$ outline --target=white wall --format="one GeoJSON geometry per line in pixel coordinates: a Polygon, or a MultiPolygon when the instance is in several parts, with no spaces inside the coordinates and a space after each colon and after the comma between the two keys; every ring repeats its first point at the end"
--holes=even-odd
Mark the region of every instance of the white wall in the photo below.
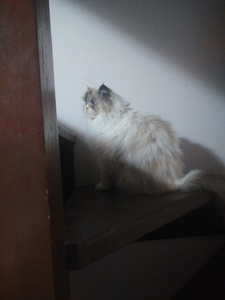
{"type": "Polygon", "coordinates": [[[136,110],[160,115],[173,124],[175,130],[182,139],[187,170],[192,168],[213,169],[222,169],[225,164],[225,58],[225,33],[222,13],[219,0],[211,1],[190,0],[169,2],[165,0],[143,1],[137,0],[115,1],[91,0],[84,1],[78,0],[50,0],[50,7],[57,107],[58,119],[77,134],[78,138],[76,149],[76,178],[77,184],[96,183],[98,173],[94,158],[87,149],[84,143],[85,135],[85,124],[82,112],[82,97],[86,89],[86,85],[97,87],[104,83],[129,101],[136,110]]]}

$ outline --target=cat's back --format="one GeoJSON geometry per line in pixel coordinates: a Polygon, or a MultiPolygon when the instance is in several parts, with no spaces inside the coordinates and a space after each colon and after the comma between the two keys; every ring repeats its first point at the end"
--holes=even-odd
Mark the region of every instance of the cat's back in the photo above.
{"type": "Polygon", "coordinates": [[[156,137],[158,135],[167,135],[171,138],[176,136],[176,135],[170,123],[159,116],[145,113],[133,112],[134,113],[130,114],[130,119],[128,127],[131,129],[137,129],[139,133],[152,134],[156,137]]]}
{"type": "Polygon", "coordinates": [[[172,144],[170,143],[177,144],[178,142],[177,137],[169,123],[158,116],[139,112],[130,109],[128,111],[112,116],[99,116],[93,120],[89,121],[89,132],[93,138],[97,141],[108,143],[121,145],[126,144],[127,146],[135,144],[142,145],[145,140],[145,145],[152,142],[167,145],[172,144]]]}

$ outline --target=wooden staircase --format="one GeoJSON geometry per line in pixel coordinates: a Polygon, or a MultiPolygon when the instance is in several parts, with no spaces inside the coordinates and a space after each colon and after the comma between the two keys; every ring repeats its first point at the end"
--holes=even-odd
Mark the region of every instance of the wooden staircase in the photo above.
{"type": "MultiPolygon", "coordinates": [[[[75,142],[74,136],[64,128],[60,127],[60,146],[63,183],[67,182],[67,185],[63,184],[66,230],[66,249],[68,270],[71,271],[84,267],[129,244],[136,241],[170,238],[219,233],[216,214],[214,194],[208,191],[203,191],[187,193],[174,192],[157,195],[135,194],[128,194],[111,192],[101,193],[95,191],[93,186],[88,186],[75,188],[73,166],[74,166],[73,149],[75,142]],[[69,181],[65,180],[69,177],[69,181]]],[[[209,267],[205,266],[184,288],[184,292],[181,290],[174,299],[198,299],[196,298],[184,298],[184,294],[188,294],[187,290],[204,289],[203,284],[197,285],[196,282],[209,280],[201,274],[207,274],[207,270],[218,269],[218,259],[209,261],[209,267]]],[[[221,263],[225,261],[224,249],[220,250],[220,266],[219,271],[214,273],[225,276],[225,263],[221,268],[221,263]]],[[[220,285],[219,293],[225,295],[225,281],[223,286],[220,285]]],[[[210,288],[215,289],[215,296],[217,290],[216,286],[212,284],[210,288]]],[[[200,299],[215,299],[213,298],[197,298],[200,299]]],[[[213,279],[212,283],[217,281],[213,279]]]]}
{"type": "MultiPolygon", "coordinates": [[[[213,194],[207,191],[190,193],[168,193],[160,195],[140,195],[116,193],[97,193],[92,185],[87,187],[77,188],[72,194],[65,205],[65,209],[67,237],[66,239],[68,266],[69,270],[73,270],[77,268],[83,267],[117,250],[134,241],[145,238],[169,238],[178,235],[178,230],[182,231],[182,222],[184,217],[184,229],[186,225],[187,219],[191,220],[195,212],[202,215],[205,225],[200,227],[202,232],[212,231],[211,228],[214,219],[213,200],[213,194]]],[[[198,227],[196,224],[190,222],[189,234],[186,229],[185,235],[189,235],[198,227]]]]}

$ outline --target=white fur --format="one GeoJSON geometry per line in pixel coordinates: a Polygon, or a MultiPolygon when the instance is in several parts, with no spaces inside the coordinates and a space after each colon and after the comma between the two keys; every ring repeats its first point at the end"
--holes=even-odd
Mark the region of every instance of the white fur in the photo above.
{"type": "Polygon", "coordinates": [[[101,103],[105,101],[101,94],[96,89],[89,89],[89,98],[94,98],[98,105],[98,111],[96,114],[86,103],[85,107],[91,144],[95,146],[102,170],[101,183],[97,185],[97,190],[105,190],[110,189],[115,185],[117,189],[126,191],[150,193],[162,192],[186,188],[192,180],[192,176],[196,177],[197,172],[188,174],[190,176],[183,177],[182,153],[179,144],[179,140],[173,131],[169,123],[156,116],[138,113],[129,107],[131,106],[119,96],[111,91],[109,97],[112,102],[110,109],[106,111],[101,108],[101,103]]]}

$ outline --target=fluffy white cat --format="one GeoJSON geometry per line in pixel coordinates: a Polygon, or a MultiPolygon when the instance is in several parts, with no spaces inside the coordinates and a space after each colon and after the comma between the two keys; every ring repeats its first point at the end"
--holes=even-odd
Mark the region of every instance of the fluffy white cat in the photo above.
{"type": "Polygon", "coordinates": [[[182,154],[179,140],[169,123],[154,115],[143,114],[135,111],[131,108],[129,103],[125,101],[118,95],[103,84],[99,89],[88,88],[83,98],[85,103],[84,110],[88,124],[89,138],[90,144],[94,146],[100,163],[101,171],[101,181],[96,187],[96,191],[105,191],[113,189],[130,192],[149,193],[160,193],[173,190],[188,191],[202,189],[209,189],[216,190],[224,188],[224,175],[218,174],[210,175],[198,170],[194,170],[186,175],[183,174],[182,154]]]}

